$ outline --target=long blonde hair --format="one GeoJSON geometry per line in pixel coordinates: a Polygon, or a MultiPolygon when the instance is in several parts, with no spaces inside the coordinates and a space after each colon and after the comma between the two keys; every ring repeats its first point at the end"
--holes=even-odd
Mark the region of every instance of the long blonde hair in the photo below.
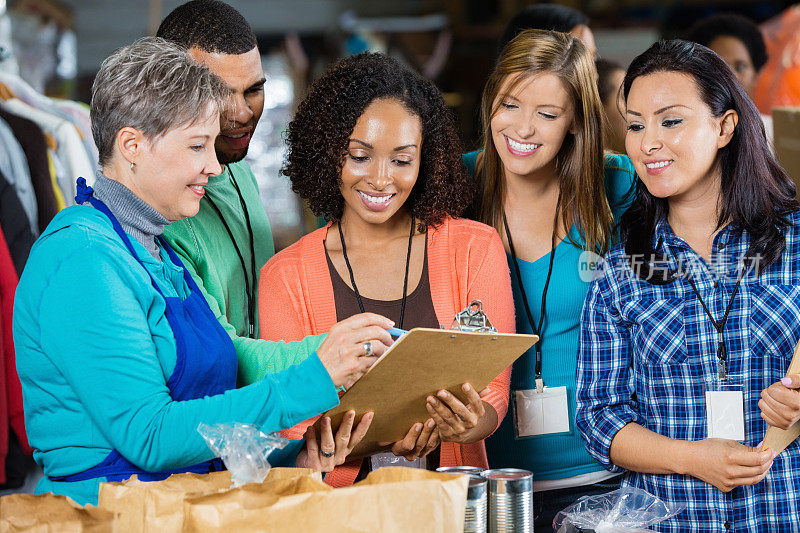
{"type": "Polygon", "coordinates": [[[502,234],[502,219],[506,185],[502,162],[492,139],[491,120],[498,111],[501,103],[500,91],[507,78],[515,77],[506,93],[511,93],[520,82],[530,77],[545,73],[552,73],[561,80],[570,97],[573,107],[575,133],[566,136],[556,158],[556,166],[561,194],[561,219],[567,234],[574,223],[577,227],[585,249],[602,253],[608,249],[613,224],[611,211],[606,197],[603,178],[603,110],[597,87],[597,74],[593,59],[587,49],[579,39],[569,34],[538,30],[526,30],[513,39],[503,50],[487,82],[482,95],[481,112],[483,140],[483,151],[476,164],[476,179],[478,186],[478,196],[475,206],[476,219],[494,227],[502,234]]]}

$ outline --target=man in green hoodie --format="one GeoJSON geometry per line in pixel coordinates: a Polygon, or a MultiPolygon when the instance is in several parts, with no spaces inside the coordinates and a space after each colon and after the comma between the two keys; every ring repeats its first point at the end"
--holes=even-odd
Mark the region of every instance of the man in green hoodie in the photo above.
{"type": "Polygon", "coordinates": [[[239,381],[242,386],[259,380],[266,374],[280,371],[305,359],[319,347],[325,335],[312,336],[296,342],[271,342],[258,339],[257,306],[257,287],[260,269],[274,253],[273,239],[267,215],[260,200],[256,179],[244,159],[254,130],[263,111],[265,78],[255,35],[242,15],[226,3],[215,0],[193,0],[178,7],[165,18],[158,29],[157,36],[181,44],[199,61],[205,64],[233,89],[233,104],[222,112],[221,131],[215,145],[217,157],[224,169],[223,173],[209,180],[197,215],[168,225],[163,235],[178,254],[197,282],[221,324],[232,338],[239,361],[239,381]]]}

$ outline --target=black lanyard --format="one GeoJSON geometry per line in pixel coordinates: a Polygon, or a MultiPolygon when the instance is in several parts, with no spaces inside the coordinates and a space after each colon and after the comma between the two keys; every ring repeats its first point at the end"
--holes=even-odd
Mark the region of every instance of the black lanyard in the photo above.
{"type": "MultiPolygon", "coordinates": [[[[687,280],[702,306],[706,315],[707,315],[718,334],[719,338],[716,356],[718,360],[717,362],[718,378],[722,381],[726,382],[728,378],[727,363],[727,351],[724,330],[728,317],[746,270],[743,266],[739,274],[730,299],[725,309],[722,319],[718,321],[714,318],[702,297],[691,276],[687,276],[687,280]]],[[[674,258],[681,266],[681,271],[686,271],[676,255],[670,250],[674,258]]]]}
{"type": "Polygon", "coordinates": [[[223,224],[237,253],[243,273],[245,282],[245,294],[247,302],[248,314],[248,337],[255,338],[256,297],[254,293],[256,289],[256,265],[254,245],[254,235],[248,210],[243,196],[237,183],[231,165],[227,166],[231,174],[231,179],[238,196],[248,229],[251,266],[250,274],[248,277],[248,271],[242,253],[234,236],[227,222],[216,204],[211,197],[207,189],[205,197],[219,217],[223,224]]]}
{"type": "Polygon", "coordinates": [[[526,315],[532,330],[535,335],[539,336],[539,340],[533,347],[535,355],[535,371],[536,387],[538,392],[543,392],[542,361],[541,344],[543,340],[542,335],[546,305],[546,298],[553,267],[556,236],[556,231],[561,197],[561,193],[559,192],[556,208],[553,231],[551,241],[551,247],[548,270],[542,296],[540,317],[538,327],[535,323],[532,315],[521,273],[517,259],[510,230],[507,221],[505,210],[503,213],[503,221],[513,261],[512,261],[515,273],[520,289],[521,296],[526,315]]]}
{"type": "MultiPolygon", "coordinates": [[[[413,235],[414,235],[415,221],[414,217],[411,218],[411,228],[408,243],[408,247],[403,290],[403,295],[401,305],[400,319],[397,327],[402,330],[403,326],[404,314],[406,303],[410,261],[413,235]]],[[[352,286],[355,293],[359,308],[361,313],[365,313],[365,308],[362,299],[355,282],[353,270],[350,263],[347,255],[345,241],[342,228],[341,219],[337,224],[341,242],[344,259],[348,270],[352,286]]]]}

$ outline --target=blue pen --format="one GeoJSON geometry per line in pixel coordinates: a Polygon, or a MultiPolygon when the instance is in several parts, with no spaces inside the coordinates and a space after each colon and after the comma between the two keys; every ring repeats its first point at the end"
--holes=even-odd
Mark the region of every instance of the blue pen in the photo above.
{"type": "Polygon", "coordinates": [[[393,327],[388,329],[388,333],[392,336],[398,338],[408,333],[408,331],[393,327]]]}

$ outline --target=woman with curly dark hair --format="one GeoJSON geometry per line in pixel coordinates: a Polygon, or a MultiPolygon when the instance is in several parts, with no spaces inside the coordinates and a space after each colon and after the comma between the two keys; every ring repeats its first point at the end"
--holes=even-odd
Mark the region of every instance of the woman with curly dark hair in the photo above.
{"type": "MultiPolygon", "coordinates": [[[[399,328],[432,327],[450,323],[456,313],[478,298],[500,332],[514,331],[514,312],[509,272],[501,241],[493,227],[457,218],[472,200],[472,184],[460,159],[460,149],[453,121],[436,86],[390,57],[378,54],[362,54],[341,60],[324,74],[311,88],[288,129],[289,154],[283,173],[291,179],[294,191],[307,201],[314,213],[331,221],[272,258],[262,269],[259,293],[260,329],[262,338],[287,340],[323,333],[338,320],[367,310],[390,317],[399,328]]],[[[348,485],[374,467],[401,463],[400,457],[424,467],[459,465],[488,466],[482,440],[495,430],[507,411],[509,379],[508,369],[481,392],[465,383],[463,389],[469,400],[465,405],[445,391],[432,391],[426,403],[431,418],[417,422],[402,441],[387,446],[384,452],[372,456],[369,461],[352,460],[327,475],[325,481],[334,486],[348,485]]],[[[307,421],[288,435],[299,439],[312,421],[307,421]]]]}

